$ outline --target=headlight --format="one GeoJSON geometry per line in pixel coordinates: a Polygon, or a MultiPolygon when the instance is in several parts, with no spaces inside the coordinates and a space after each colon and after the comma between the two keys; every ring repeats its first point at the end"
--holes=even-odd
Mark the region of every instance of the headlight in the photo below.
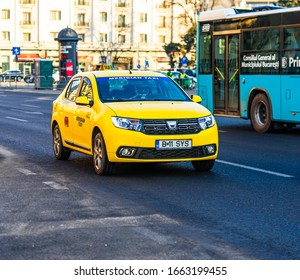
{"type": "Polygon", "coordinates": [[[142,127],[142,123],[140,120],[136,119],[131,119],[119,117],[112,117],[112,121],[113,123],[116,127],[129,130],[140,131],[142,127]]]}
{"type": "Polygon", "coordinates": [[[208,128],[213,127],[215,124],[215,120],[213,116],[211,115],[206,117],[200,118],[198,119],[199,123],[201,129],[204,130],[208,128]]]}

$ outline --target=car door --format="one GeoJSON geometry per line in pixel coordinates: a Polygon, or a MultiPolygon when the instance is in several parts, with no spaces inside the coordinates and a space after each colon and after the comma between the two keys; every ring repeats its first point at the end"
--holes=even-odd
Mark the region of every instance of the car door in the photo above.
{"type": "Polygon", "coordinates": [[[83,96],[87,97],[88,101],[89,101],[89,105],[76,104],[75,118],[76,122],[74,131],[75,135],[75,140],[76,144],[79,148],[89,152],[91,151],[91,146],[93,123],[92,124],[93,110],[93,102],[94,102],[92,85],[89,79],[86,76],[83,80],[82,84],[78,93],[78,97],[83,96]]]}
{"type": "Polygon", "coordinates": [[[62,135],[63,138],[66,143],[73,146],[74,144],[75,139],[75,135],[74,131],[76,128],[77,123],[75,114],[76,110],[76,104],[75,102],[78,92],[81,81],[81,77],[78,77],[73,79],[69,85],[64,97],[61,101],[61,105],[60,107],[61,109],[59,113],[60,124],[60,128],[62,135]]]}

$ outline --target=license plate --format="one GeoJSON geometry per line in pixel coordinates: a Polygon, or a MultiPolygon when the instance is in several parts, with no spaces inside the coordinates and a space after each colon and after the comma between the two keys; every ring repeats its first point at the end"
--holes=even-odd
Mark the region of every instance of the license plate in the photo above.
{"type": "Polygon", "coordinates": [[[156,140],[156,149],[190,149],[192,146],[192,140],[156,140]]]}

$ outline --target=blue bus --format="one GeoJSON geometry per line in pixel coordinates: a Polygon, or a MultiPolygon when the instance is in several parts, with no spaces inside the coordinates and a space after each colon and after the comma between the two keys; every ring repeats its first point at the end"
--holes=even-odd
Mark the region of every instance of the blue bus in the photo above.
{"type": "Polygon", "coordinates": [[[197,92],[202,98],[202,104],[212,111],[216,115],[238,117],[251,120],[251,124],[255,131],[262,133],[266,133],[277,127],[290,128],[300,123],[300,7],[295,8],[288,8],[260,10],[247,10],[229,9],[215,10],[199,13],[198,17],[197,40],[197,92]]]}

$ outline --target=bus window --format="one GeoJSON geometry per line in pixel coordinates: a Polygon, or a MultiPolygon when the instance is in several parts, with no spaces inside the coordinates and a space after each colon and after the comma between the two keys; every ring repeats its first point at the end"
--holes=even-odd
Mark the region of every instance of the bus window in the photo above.
{"type": "Polygon", "coordinates": [[[296,49],[300,47],[300,28],[286,28],[284,32],[284,48],[287,49],[296,49]]]}
{"type": "Polygon", "coordinates": [[[203,74],[208,74],[212,72],[211,53],[212,47],[211,36],[212,38],[211,34],[203,34],[200,39],[200,45],[199,64],[199,72],[203,74]]]}
{"type": "Polygon", "coordinates": [[[243,49],[246,50],[258,50],[256,51],[263,50],[278,50],[279,48],[279,42],[280,34],[279,29],[267,29],[248,31],[244,32],[243,39],[243,49]]]}

